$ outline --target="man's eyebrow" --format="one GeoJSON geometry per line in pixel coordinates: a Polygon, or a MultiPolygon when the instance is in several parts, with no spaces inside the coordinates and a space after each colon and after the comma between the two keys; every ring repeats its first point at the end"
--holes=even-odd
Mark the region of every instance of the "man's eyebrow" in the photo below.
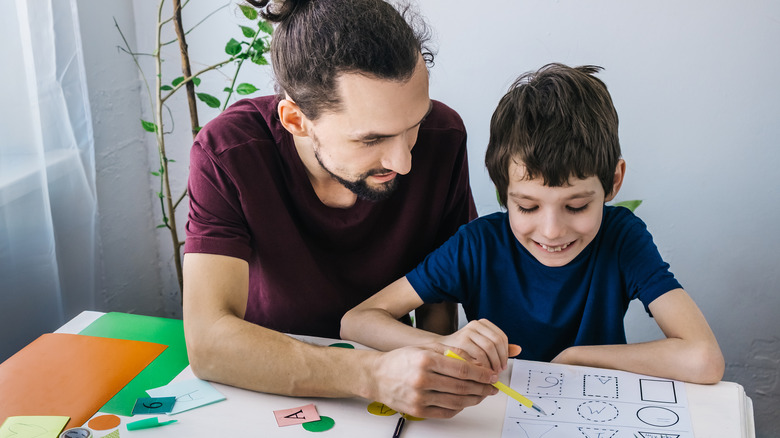
{"type": "MultiPolygon", "coordinates": [[[[398,133],[394,134],[381,133],[375,132],[367,132],[365,133],[357,133],[352,136],[353,139],[359,141],[374,140],[386,138],[390,138],[398,135],[398,133]]],[[[432,100],[429,104],[428,110],[425,115],[421,118],[419,122],[409,128],[410,129],[415,127],[421,125],[431,112],[433,108],[432,100]]]]}
{"type": "MultiPolygon", "coordinates": [[[[588,198],[592,197],[596,195],[596,191],[591,190],[589,191],[579,192],[574,194],[564,199],[569,200],[580,199],[584,198],[588,198]]],[[[516,199],[524,199],[533,201],[537,201],[537,199],[529,195],[527,195],[522,193],[508,192],[509,197],[516,199]]]]}

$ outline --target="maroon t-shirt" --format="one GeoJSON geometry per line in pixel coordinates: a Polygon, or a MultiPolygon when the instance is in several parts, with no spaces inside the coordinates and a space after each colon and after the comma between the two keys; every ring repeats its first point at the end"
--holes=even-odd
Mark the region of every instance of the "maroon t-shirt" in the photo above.
{"type": "Polygon", "coordinates": [[[417,143],[412,152],[412,169],[407,175],[399,175],[398,189],[388,200],[373,202],[360,199],[350,208],[334,208],[324,205],[317,197],[294,145],[293,138],[278,121],[274,96],[239,101],[205,126],[198,135],[191,150],[189,185],[190,208],[186,231],[185,252],[225,255],[246,260],[249,266],[249,289],[245,320],[282,332],[338,338],[341,318],[346,311],[408,272],[461,226],[477,216],[469,185],[465,128],[457,112],[434,100],[432,111],[420,127],[417,143]]]}

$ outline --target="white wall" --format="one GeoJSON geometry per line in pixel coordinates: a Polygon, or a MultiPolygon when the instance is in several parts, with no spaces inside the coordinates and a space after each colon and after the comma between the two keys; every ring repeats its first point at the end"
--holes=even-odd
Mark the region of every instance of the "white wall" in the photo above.
{"type": "MultiPolygon", "coordinates": [[[[780,175],[780,84],[780,3],[769,1],[728,2],[678,1],[629,2],[617,0],[502,1],[494,0],[465,4],[442,0],[427,0],[418,2],[436,33],[439,50],[432,76],[432,96],[459,110],[468,128],[472,184],[480,215],[499,209],[483,163],[490,117],[496,104],[516,76],[550,62],[562,62],[570,65],[595,64],[606,68],[601,75],[611,92],[620,117],[621,142],[628,169],[618,200],[643,199],[637,214],[646,221],[661,251],[684,286],[702,308],[720,342],[727,361],[726,379],[743,383],[755,403],[759,436],[780,436],[780,421],[776,415],[780,402],[780,235],[780,191],[777,180],[780,175]]],[[[630,340],[648,340],[661,333],[640,308],[632,306],[627,322],[630,340]]]]}
{"type": "MultiPolygon", "coordinates": [[[[780,160],[777,144],[780,137],[780,52],[780,3],[770,1],[724,2],[687,1],[628,2],[617,0],[502,1],[461,2],[426,0],[419,5],[435,31],[439,51],[432,74],[431,95],[459,111],[468,127],[472,184],[480,215],[499,209],[483,163],[489,120],[496,103],[517,75],[554,61],[575,65],[596,64],[606,68],[601,77],[611,90],[621,121],[621,141],[629,172],[618,199],[643,199],[638,213],[647,223],[665,259],[708,318],[727,358],[726,379],[742,383],[755,403],[759,436],[780,436],[780,419],[774,414],[780,404],[780,255],[779,194],[776,182],[780,160]]],[[[134,1],[134,12],[125,3],[79,0],[95,129],[104,262],[104,309],[174,314],[178,311],[167,236],[153,228],[159,221],[148,171],[155,167],[155,155],[136,126],[145,102],[132,62],[115,48],[120,43],[110,17],[115,15],[140,48],[150,48],[157,2],[134,1]]],[[[235,30],[234,6],[215,16],[218,24],[204,33],[194,32],[189,41],[199,63],[208,64],[235,30]]],[[[170,142],[170,153],[181,166],[173,182],[183,184],[190,141],[186,117],[177,122],[177,140],[170,142]]],[[[637,341],[661,336],[653,321],[633,306],[628,318],[629,339],[637,341]]],[[[197,20],[216,6],[194,1],[185,19],[197,20]]],[[[255,83],[271,93],[266,71],[254,70],[255,83]]],[[[169,56],[167,71],[178,70],[179,59],[169,56]]],[[[182,115],[187,110],[180,105],[173,110],[182,115]]],[[[220,90],[223,83],[204,85],[220,90]]]]}

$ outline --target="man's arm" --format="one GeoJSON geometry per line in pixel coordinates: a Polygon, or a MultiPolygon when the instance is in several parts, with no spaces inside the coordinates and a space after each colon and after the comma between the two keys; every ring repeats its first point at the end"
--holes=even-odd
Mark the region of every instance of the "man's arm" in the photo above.
{"type": "Polygon", "coordinates": [[[644,343],[621,345],[583,346],[570,347],[559,354],[552,362],[623,370],[695,383],[709,384],[718,382],[722,378],[725,366],[722,354],[715,337],[699,308],[683,289],[675,289],[654,300],[649,307],[657,323],[667,338],[644,343]]]}
{"type": "Polygon", "coordinates": [[[442,353],[446,347],[434,344],[423,348],[408,348],[386,353],[315,346],[301,342],[281,333],[244,321],[248,289],[248,264],[240,259],[218,255],[187,253],[184,259],[184,329],[189,358],[194,373],[201,378],[257,391],[296,396],[345,397],[357,396],[379,401],[398,411],[421,417],[451,417],[464,408],[478,403],[486,396],[496,392],[490,383],[497,381],[497,374],[486,368],[447,359],[442,353]]]}

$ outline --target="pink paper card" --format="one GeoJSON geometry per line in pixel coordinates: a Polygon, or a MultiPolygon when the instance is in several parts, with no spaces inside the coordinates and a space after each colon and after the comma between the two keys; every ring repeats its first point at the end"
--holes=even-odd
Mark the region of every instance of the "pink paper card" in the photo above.
{"type": "Polygon", "coordinates": [[[274,413],[278,426],[280,427],[311,422],[321,420],[314,404],[304,405],[306,406],[274,411],[274,413]]]}

